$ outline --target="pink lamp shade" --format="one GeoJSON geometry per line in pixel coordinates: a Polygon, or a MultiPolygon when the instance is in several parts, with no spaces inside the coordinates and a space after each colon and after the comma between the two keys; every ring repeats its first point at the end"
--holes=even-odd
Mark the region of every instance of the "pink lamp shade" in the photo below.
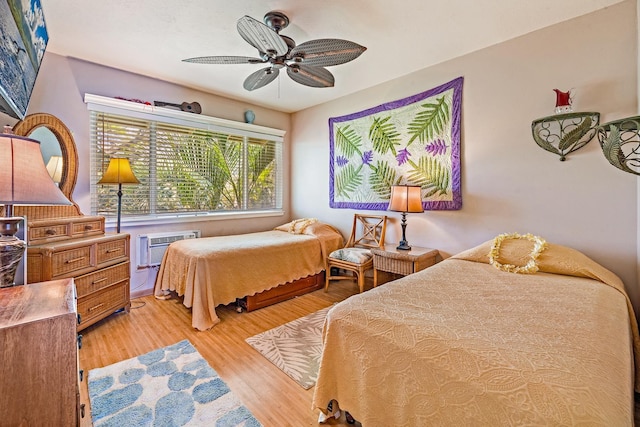
{"type": "Polygon", "coordinates": [[[55,184],[48,172],[41,154],[39,141],[10,134],[0,134],[0,204],[5,204],[5,216],[12,216],[12,205],[71,205],[71,203],[55,184]]]}
{"type": "Polygon", "coordinates": [[[72,205],[59,189],[52,179],[48,172],[41,154],[39,142],[28,138],[20,137],[10,134],[0,134],[0,204],[5,205],[5,217],[0,217],[0,288],[14,285],[15,272],[24,255],[26,243],[15,236],[22,218],[13,216],[13,205],[72,205]]]}

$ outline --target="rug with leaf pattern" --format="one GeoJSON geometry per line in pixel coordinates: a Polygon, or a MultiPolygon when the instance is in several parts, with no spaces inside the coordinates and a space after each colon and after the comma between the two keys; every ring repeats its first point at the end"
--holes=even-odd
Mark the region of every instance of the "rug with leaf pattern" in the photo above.
{"type": "Polygon", "coordinates": [[[249,344],[282,371],[304,388],[308,389],[315,385],[319,367],[319,361],[322,350],[322,331],[325,318],[330,306],[311,314],[246,339],[249,344]]]}
{"type": "Polygon", "coordinates": [[[94,369],[89,372],[88,385],[93,426],[230,426],[257,427],[261,425],[231,391],[226,384],[201,356],[187,339],[170,346],[130,359],[101,368],[94,369]]]}

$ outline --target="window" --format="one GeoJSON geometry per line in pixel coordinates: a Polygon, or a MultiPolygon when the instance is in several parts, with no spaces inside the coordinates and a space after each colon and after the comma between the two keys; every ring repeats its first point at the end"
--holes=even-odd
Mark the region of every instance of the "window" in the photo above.
{"type": "Polygon", "coordinates": [[[282,159],[283,131],[219,119],[119,100],[88,95],[84,99],[89,104],[91,128],[90,132],[92,157],[91,180],[92,213],[109,217],[116,217],[118,185],[96,185],[112,157],[127,157],[140,185],[123,185],[122,217],[158,217],[209,214],[217,212],[245,212],[282,209],[282,159]]]}

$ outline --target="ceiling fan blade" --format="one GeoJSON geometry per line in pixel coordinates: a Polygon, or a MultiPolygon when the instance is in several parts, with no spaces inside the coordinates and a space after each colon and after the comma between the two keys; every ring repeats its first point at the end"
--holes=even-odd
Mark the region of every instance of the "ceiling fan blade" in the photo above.
{"type": "Polygon", "coordinates": [[[279,74],[279,69],[274,67],[268,67],[257,71],[248,76],[244,81],[243,86],[246,90],[251,91],[263,87],[277,78],[279,74]]]}
{"type": "Polygon", "coordinates": [[[334,77],[331,72],[323,68],[314,66],[293,64],[287,67],[287,72],[290,78],[298,83],[312,87],[334,87],[334,77]]]}
{"type": "Polygon", "coordinates": [[[203,64],[250,64],[263,63],[267,61],[257,58],[248,57],[240,56],[204,56],[202,57],[197,57],[185,59],[181,60],[184,62],[203,64]]]}
{"type": "Polygon", "coordinates": [[[284,56],[288,51],[288,47],[284,40],[274,31],[262,23],[246,15],[237,21],[237,29],[242,38],[261,52],[275,56],[284,56]]]}
{"type": "Polygon", "coordinates": [[[337,65],[351,61],[355,59],[367,49],[356,43],[347,40],[337,39],[318,39],[305,42],[295,47],[290,53],[291,59],[301,58],[300,64],[323,67],[337,65]]]}

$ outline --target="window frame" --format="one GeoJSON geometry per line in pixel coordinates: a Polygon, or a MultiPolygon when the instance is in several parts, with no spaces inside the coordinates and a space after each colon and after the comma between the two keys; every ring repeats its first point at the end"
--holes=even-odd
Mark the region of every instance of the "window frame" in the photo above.
{"type": "MultiPolygon", "coordinates": [[[[284,138],[286,131],[278,129],[224,119],[166,108],[160,108],[146,104],[96,95],[87,93],[84,100],[90,113],[96,112],[117,115],[156,122],[161,122],[210,131],[261,139],[265,139],[279,143],[279,151],[280,164],[277,172],[278,176],[276,180],[280,187],[276,189],[277,196],[276,207],[271,209],[253,210],[190,212],[182,212],[128,216],[122,216],[121,223],[129,225],[145,225],[180,222],[193,222],[198,221],[283,216],[284,212],[283,203],[285,182],[284,181],[284,138]]],[[[91,206],[92,214],[96,215],[94,199],[97,193],[97,180],[93,172],[98,166],[95,136],[92,130],[90,134],[90,150],[91,162],[90,182],[91,206]]],[[[115,216],[106,216],[107,223],[116,222],[115,216]]]]}

